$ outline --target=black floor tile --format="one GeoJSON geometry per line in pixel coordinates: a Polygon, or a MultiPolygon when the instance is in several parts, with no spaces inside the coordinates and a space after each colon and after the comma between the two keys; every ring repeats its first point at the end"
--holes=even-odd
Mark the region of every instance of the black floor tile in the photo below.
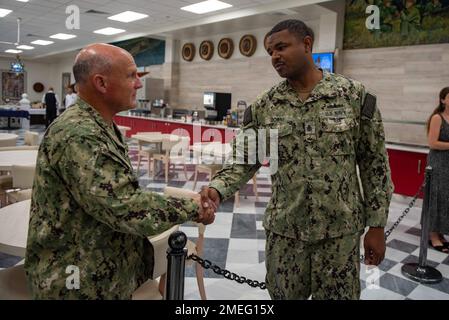
{"type": "Polygon", "coordinates": [[[395,261],[390,260],[386,258],[385,258],[379,266],[378,266],[380,270],[387,272],[389,270],[398,263],[395,261]]]}
{"type": "Polygon", "coordinates": [[[417,246],[400,240],[394,239],[390,241],[387,244],[388,247],[399,250],[404,252],[411,253],[417,249],[419,247],[417,246]]]}
{"type": "Polygon", "coordinates": [[[254,214],[234,214],[232,223],[231,234],[231,238],[257,239],[256,224],[256,220],[254,214]]]}
{"type": "Polygon", "coordinates": [[[414,227],[411,228],[404,232],[410,234],[420,237],[421,235],[421,229],[414,227]]]}
{"type": "Polygon", "coordinates": [[[412,292],[418,285],[418,284],[413,282],[396,276],[388,273],[386,273],[380,277],[379,282],[381,287],[402,295],[406,296],[412,292]]]}
{"type": "Polygon", "coordinates": [[[258,251],[259,264],[260,263],[261,263],[265,261],[265,251],[258,251]]]}
{"type": "Polygon", "coordinates": [[[256,201],[255,203],[255,207],[258,208],[266,208],[268,203],[269,202],[264,202],[256,201]]]}

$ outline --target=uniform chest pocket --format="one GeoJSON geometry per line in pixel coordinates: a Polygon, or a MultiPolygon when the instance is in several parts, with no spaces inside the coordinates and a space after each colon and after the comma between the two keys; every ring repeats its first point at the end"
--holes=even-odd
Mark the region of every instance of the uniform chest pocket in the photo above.
{"type": "Polygon", "coordinates": [[[324,154],[329,155],[347,155],[355,153],[354,146],[356,120],[351,116],[332,116],[320,114],[321,133],[320,142],[321,148],[324,154]]]}
{"type": "Polygon", "coordinates": [[[266,125],[267,133],[267,137],[270,137],[270,130],[277,130],[277,141],[269,141],[277,145],[277,152],[270,152],[270,158],[277,158],[281,164],[288,162],[291,158],[295,147],[294,146],[295,143],[293,135],[293,126],[289,123],[272,122],[268,122],[266,125]]]}

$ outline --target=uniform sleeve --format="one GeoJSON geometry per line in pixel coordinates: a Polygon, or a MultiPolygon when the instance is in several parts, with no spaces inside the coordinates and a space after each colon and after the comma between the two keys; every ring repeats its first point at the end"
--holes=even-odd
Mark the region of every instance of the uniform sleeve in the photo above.
{"type": "Polygon", "coordinates": [[[86,213],[115,230],[119,232],[128,233],[143,236],[143,237],[158,234],[174,225],[198,218],[198,206],[191,199],[178,199],[162,196],[155,193],[141,190],[136,177],[120,156],[107,149],[105,145],[91,139],[87,139],[83,141],[70,141],[58,161],[59,173],[76,202],[70,205],[81,205],[86,213]]]}
{"type": "Polygon", "coordinates": [[[385,227],[387,222],[389,207],[393,191],[388,157],[385,146],[385,135],[380,112],[375,101],[371,106],[364,104],[366,97],[365,91],[363,92],[361,101],[360,134],[357,150],[357,158],[363,190],[364,200],[364,206],[366,221],[366,226],[373,227],[385,227]]]}
{"type": "Polygon", "coordinates": [[[257,156],[258,144],[257,138],[258,134],[255,113],[256,107],[253,103],[245,112],[245,118],[244,123],[241,127],[239,132],[232,142],[232,156],[228,158],[222,170],[218,171],[208,186],[216,189],[219,193],[222,201],[231,197],[240,187],[251,179],[261,166],[257,156]]]}

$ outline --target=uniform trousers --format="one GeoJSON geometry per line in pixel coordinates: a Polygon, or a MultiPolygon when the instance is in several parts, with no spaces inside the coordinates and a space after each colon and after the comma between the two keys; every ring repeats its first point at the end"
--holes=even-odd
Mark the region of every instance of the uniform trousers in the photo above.
{"type": "Polygon", "coordinates": [[[363,232],[310,242],[285,237],[266,230],[266,266],[267,270],[266,281],[267,288],[272,299],[284,299],[301,300],[310,298],[314,299],[351,300],[358,300],[360,296],[360,238],[363,232]]]}

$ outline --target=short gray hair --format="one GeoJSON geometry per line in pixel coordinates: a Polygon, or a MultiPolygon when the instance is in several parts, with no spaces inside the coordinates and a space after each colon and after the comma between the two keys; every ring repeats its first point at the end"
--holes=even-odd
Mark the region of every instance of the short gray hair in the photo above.
{"type": "Polygon", "coordinates": [[[110,61],[109,57],[103,55],[95,54],[88,54],[90,55],[79,56],[75,62],[73,68],[73,72],[76,84],[86,83],[89,77],[93,72],[100,73],[106,72],[108,70],[112,67],[111,61],[110,61]]]}

